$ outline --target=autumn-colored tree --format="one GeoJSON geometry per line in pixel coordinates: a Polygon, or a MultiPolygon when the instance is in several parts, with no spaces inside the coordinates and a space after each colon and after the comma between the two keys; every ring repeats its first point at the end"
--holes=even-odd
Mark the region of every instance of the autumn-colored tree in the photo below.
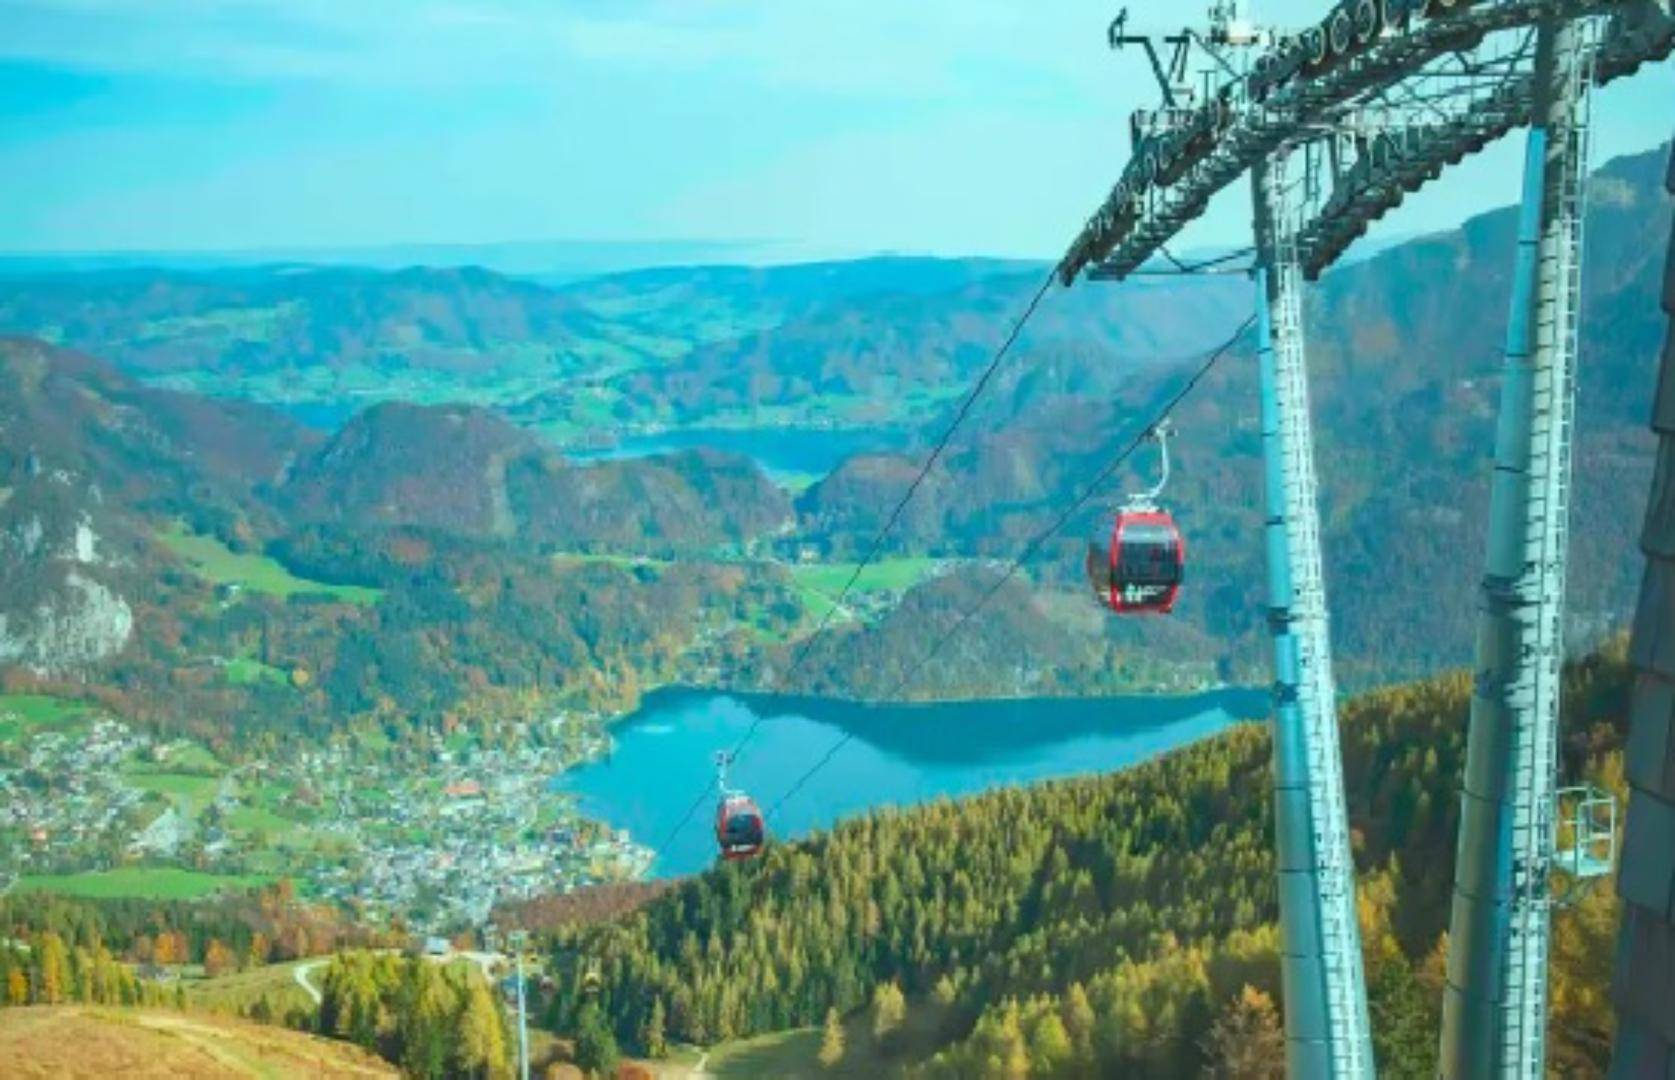
{"type": "Polygon", "coordinates": [[[184,934],[176,929],[159,933],[153,941],[153,960],[160,965],[178,965],[188,963],[190,959],[189,945],[184,934]]]}
{"type": "Polygon", "coordinates": [[[459,1075],[490,1080],[509,1077],[512,1071],[507,1054],[507,1043],[500,1011],[496,1006],[486,981],[482,979],[472,979],[465,992],[465,1000],[458,1026],[457,1061],[459,1075]]]}
{"type": "Polygon", "coordinates": [[[256,931],[251,938],[247,954],[247,966],[254,967],[265,965],[268,961],[271,947],[268,937],[260,931],[256,931]]]}
{"type": "Polygon", "coordinates": [[[1285,1042],[1278,1012],[1271,998],[1262,991],[1247,985],[1226,1006],[1212,1025],[1203,1045],[1207,1074],[1219,1080],[1285,1080],[1285,1042]]]}
{"type": "Polygon", "coordinates": [[[402,1015],[399,1026],[402,1047],[400,1062],[407,1073],[418,1077],[437,1078],[446,1075],[451,1037],[450,1029],[454,1006],[452,991],[433,964],[416,959],[406,970],[402,988],[402,1015]]]}
{"type": "Polygon", "coordinates": [[[213,978],[226,974],[237,969],[237,960],[230,948],[218,939],[211,939],[205,949],[204,958],[204,969],[206,976],[213,978]]]}
{"type": "Polygon", "coordinates": [[[1085,1059],[1092,1058],[1092,1042],[1096,1017],[1086,990],[1081,982],[1074,982],[1066,993],[1063,1011],[1064,1025],[1078,1056],[1085,1059]]]}
{"type": "Polygon", "coordinates": [[[1040,1017],[1033,1026],[1029,1039],[1029,1054],[1032,1072],[1047,1076],[1057,1075],[1072,1060],[1074,1049],[1064,1024],[1056,1013],[1049,1011],[1040,1017]]]}
{"type": "Polygon", "coordinates": [[[32,1000],[38,1004],[58,1004],[65,1001],[71,978],[68,953],[63,941],[56,932],[48,931],[35,938],[32,956],[34,965],[32,1000]]]}

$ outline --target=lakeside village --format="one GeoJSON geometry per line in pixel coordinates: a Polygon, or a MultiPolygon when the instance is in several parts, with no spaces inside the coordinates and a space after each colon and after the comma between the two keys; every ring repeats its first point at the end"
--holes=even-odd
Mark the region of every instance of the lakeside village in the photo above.
{"type": "Polygon", "coordinates": [[[379,920],[397,914],[414,930],[443,933],[484,923],[495,904],[599,883],[642,878],[654,854],[622,832],[585,818],[553,781],[566,769],[609,752],[603,716],[561,711],[509,747],[438,737],[425,762],[393,761],[352,749],[349,742],[228,766],[193,741],[159,740],[81,705],[45,698],[0,696],[0,891],[45,887],[92,895],[193,895],[290,876],[306,896],[345,904],[364,919],[379,920]]]}

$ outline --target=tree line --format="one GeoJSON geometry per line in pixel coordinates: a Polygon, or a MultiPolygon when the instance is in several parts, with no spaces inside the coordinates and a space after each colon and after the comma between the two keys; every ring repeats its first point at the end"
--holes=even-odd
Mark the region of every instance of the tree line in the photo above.
{"type": "Polygon", "coordinates": [[[442,965],[420,957],[352,950],[333,957],[321,981],[321,1001],[312,1025],[317,1033],[357,1044],[399,1065],[406,1075],[419,1078],[475,1078],[479,1080],[510,1080],[515,1042],[507,1026],[506,1016],[484,974],[469,963],[442,965]]]}
{"type": "Polygon", "coordinates": [[[306,903],[297,898],[289,881],[283,880],[261,888],[194,901],[129,898],[86,899],[39,893],[0,896],[0,936],[18,942],[49,933],[71,950],[95,954],[104,951],[124,963],[163,967],[201,963],[210,976],[329,952],[345,947],[404,944],[408,936],[400,926],[381,930],[359,925],[333,907],[306,903]]]}

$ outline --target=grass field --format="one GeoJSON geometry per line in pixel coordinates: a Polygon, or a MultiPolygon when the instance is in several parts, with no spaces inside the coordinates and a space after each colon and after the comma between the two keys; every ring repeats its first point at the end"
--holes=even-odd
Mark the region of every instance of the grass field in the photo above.
{"type": "Polygon", "coordinates": [[[287,597],[301,593],[324,593],[346,602],[361,604],[376,603],[382,596],[381,590],[360,586],[327,584],[294,575],[281,564],[268,556],[234,552],[215,538],[192,533],[178,526],[159,534],[159,539],[172,551],[190,565],[199,576],[217,584],[232,585],[262,594],[287,597]]]}
{"type": "Polygon", "coordinates": [[[166,796],[185,812],[196,816],[214,797],[219,781],[217,777],[192,773],[135,771],[126,774],[126,780],[132,787],[166,796]]]}
{"type": "Polygon", "coordinates": [[[283,683],[287,681],[287,674],[282,670],[249,657],[238,657],[227,661],[223,669],[224,675],[228,683],[235,685],[246,685],[263,682],[283,683]]]}
{"type": "Polygon", "coordinates": [[[126,867],[111,870],[59,875],[26,875],[18,881],[17,890],[21,892],[51,892],[71,896],[96,899],[127,897],[150,899],[190,899],[209,895],[225,889],[246,889],[264,885],[270,878],[254,876],[220,875],[169,867],[126,867]]]}
{"type": "Polygon", "coordinates": [[[664,569],[671,565],[669,560],[646,556],[602,553],[557,553],[552,556],[553,567],[562,570],[588,564],[608,564],[624,570],[642,566],[657,569],[664,569]]]}
{"type": "MultiPolygon", "coordinates": [[[[819,1028],[803,1028],[780,1032],[727,1044],[712,1051],[707,1062],[707,1072],[720,1080],[765,1080],[769,1077],[797,1078],[827,1075],[816,1060],[822,1035],[819,1028]]],[[[831,1075],[845,1075],[834,1071],[831,1075]]]]}
{"type": "Polygon", "coordinates": [[[89,705],[73,700],[42,695],[20,694],[0,694],[0,740],[12,740],[31,728],[67,726],[84,718],[89,713],[89,705]]]}
{"type": "MultiPolygon", "coordinates": [[[[929,1001],[915,1000],[902,1029],[896,1034],[889,1050],[880,1047],[871,1036],[869,1010],[860,1010],[845,1019],[845,1054],[832,1068],[823,1067],[817,1059],[824,1032],[817,1027],[792,1029],[716,1046],[710,1049],[705,1071],[719,1080],[798,1080],[820,1078],[867,1080],[897,1074],[904,1063],[930,1054],[941,1042],[945,1010],[929,1001]]],[[[679,1076],[678,1067],[669,1071],[679,1076]]]]}
{"type": "Polygon", "coordinates": [[[104,1007],[37,1007],[0,1009],[0,1059],[7,1077],[267,1077],[397,1077],[395,1067],[354,1046],[277,1027],[206,1014],[104,1007]]]}
{"type": "MultiPolygon", "coordinates": [[[[856,569],[857,563],[793,564],[789,569],[804,608],[815,618],[823,618],[856,569]]],[[[867,566],[849,589],[851,594],[877,592],[903,592],[936,572],[941,560],[922,557],[899,557],[881,559],[867,566]]]]}
{"type": "Polygon", "coordinates": [[[269,845],[283,845],[297,839],[306,839],[300,835],[304,828],[299,822],[279,815],[261,807],[245,805],[228,815],[226,821],[228,827],[236,831],[265,833],[269,845]]]}
{"type": "Polygon", "coordinates": [[[201,744],[188,741],[180,741],[170,745],[168,761],[172,768],[163,771],[175,771],[205,773],[220,773],[225,767],[213,753],[201,744]]]}
{"type": "MultiPolygon", "coordinates": [[[[267,965],[220,977],[184,982],[188,1002],[192,1007],[237,1014],[266,997],[276,1016],[282,1016],[293,1007],[312,1009],[313,1001],[296,981],[295,970],[303,964],[317,961],[294,961],[281,964],[267,965]]],[[[312,973],[316,987],[324,969],[312,973]]]]}

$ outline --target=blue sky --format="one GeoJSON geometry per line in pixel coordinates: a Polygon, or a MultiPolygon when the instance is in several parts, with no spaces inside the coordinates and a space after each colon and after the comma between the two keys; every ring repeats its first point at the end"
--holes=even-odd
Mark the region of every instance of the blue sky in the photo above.
{"type": "MultiPolygon", "coordinates": [[[[1127,157],[1125,115],[1155,94],[1140,56],[1109,54],[1102,39],[1114,0],[415,0],[0,0],[0,250],[230,249],[545,240],[770,239],[812,256],[891,251],[1057,256],[1127,157]]],[[[1510,140],[1410,203],[1385,226],[1398,234],[1438,228],[1514,196],[1518,143],[1510,140]]],[[[1662,142],[1675,130],[1675,63],[1610,89],[1597,105],[1596,159],[1662,142]]],[[[1224,200],[1183,244],[1241,242],[1249,224],[1243,190],[1224,200]]],[[[1179,26],[1188,9],[1156,0],[1134,0],[1131,25],[1179,26]]],[[[1257,7],[1263,21],[1300,19],[1323,5],[1290,0],[1257,7]]]]}

